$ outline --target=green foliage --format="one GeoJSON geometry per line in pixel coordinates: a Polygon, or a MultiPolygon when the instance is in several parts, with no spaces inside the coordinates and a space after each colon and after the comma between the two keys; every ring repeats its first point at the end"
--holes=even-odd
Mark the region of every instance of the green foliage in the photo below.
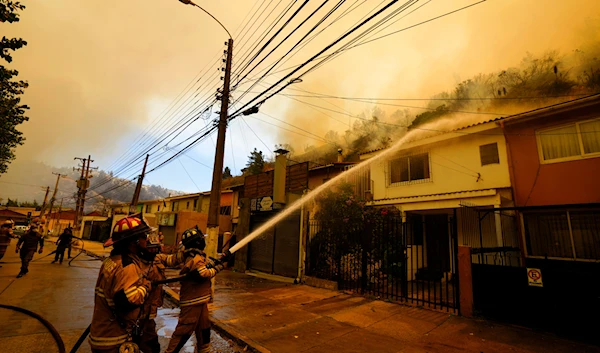
{"type": "MultiPolygon", "coordinates": [[[[9,164],[15,157],[14,150],[18,145],[22,145],[25,140],[21,133],[16,127],[29,119],[25,116],[25,112],[29,107],[21,103],[20,95],[24,93],[24,89],[28,87],[27,82],[14,80],[19,71],[7,69],[4,65],[0,65],[0,170],[0,174],[5,173],[9,164]]],[[[19,22],[19,12],[26,7],[18,2],[4,0],[0,0],[0,22],[7,23],[19,22]]],[[[0,57],[8,63],[12,62],[11,52],[18,50],[27,44],[24,40],[15,38],[10,39],[3,36],[0,42],[0,57]]]]}
{"type": "Polygon", "coordinates": [[[255,147],[253,152],[251,152],[246,165],[246,169],[245,174],[248,175],[254,175],[262,173],[264,168],[265,163],[265,159],[262,151],[258,151],[255,147]]]}
{"type": "Polygon", "coordinates": [[[16,200],[11,200],[9,197],[5,205],[5,206],[10,207],[18,207],[19,205],[19,204],[18,200],[14,199],[16,200]]]}

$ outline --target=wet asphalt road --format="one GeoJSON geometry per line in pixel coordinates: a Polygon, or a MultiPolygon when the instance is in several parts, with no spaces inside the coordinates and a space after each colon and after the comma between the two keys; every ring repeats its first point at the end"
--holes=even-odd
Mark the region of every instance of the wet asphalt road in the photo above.
{"type": "MultiPolygon", "coordinates": [[[[55,246],[47,242],[44,251],[41,255],[36,254],[27,275],[20,279],[16,279],[20,266],[20,260],[15,251],[16,240],[13,240],[0,264],[0,303],[24,308],[39,314],[51,323],[59,333],[68,352],[89,324],[92,316],[93,306],[94,288],[100,261],[84,255],[78,256],[69,267],[66,257],[62,265],[49,263],[53,260],[53,255],[44,257],[54,250],[55,246]]],[[[22,313],[0,308],[0,352],[16,352],[47,353],[58,352],[57,345],[47,329],[38,321],[22,313]]],[[[176,325],[179,310],[168,303],[159,312],[157,320],[157,328],[160,338],[163,351],[176,325]]],[[[244,351],[244,347],[239,347],[231,341],[220,336],[213,331],[211,338],[211,352],[231,353],[244,351]]],[[[195,339],[190,339],[183,352],[189,353],[194,352],[195,339]]],[[[91,352],[86,340],[77,352],[86,353],[91,352]]]]}

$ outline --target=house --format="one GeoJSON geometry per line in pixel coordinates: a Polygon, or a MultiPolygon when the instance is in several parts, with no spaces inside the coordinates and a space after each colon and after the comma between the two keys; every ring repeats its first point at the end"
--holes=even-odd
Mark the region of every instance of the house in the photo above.
{"type": "MultiPolygon", "coordinates": [[[[206,232],[210,196],[210,192],[204,192],[202,193],[197,193],[172,196],[162,199],[140,201],[135,208],[135,212],[141,212],[150,226],[156,228],[165,236],[164,243],[167,245],[177,245],[183,232],[187,229],[197,225],[204,232],[206,232]]],[[[219,218],[220,226],[220,230],[222,233],[231,231],[231,206],[233,198],[233,192],[230,190],[223,190],[221,196],[221,214],[219,218]]],[[[112,227],[119,220],[127,216],[130,211],[130,203],[123,203],[111,206],[112,227]]]]}

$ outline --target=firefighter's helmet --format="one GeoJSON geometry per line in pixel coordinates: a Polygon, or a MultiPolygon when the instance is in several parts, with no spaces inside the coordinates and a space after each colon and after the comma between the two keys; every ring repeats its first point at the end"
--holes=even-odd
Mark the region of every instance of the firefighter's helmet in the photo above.
{"type": "Polygon", "coordinates": [[[2,227],[8,228],[12,228],[14,226],[14,222],[11,220],[7,220],[3,222],[1,226],[2,227]]]}
{"type": "Polygon", "coordinates": [[[132,216],[128,216],[116,222],[116,223],[113,229],[113,233],[110,239],[105,242],[104,247],[108,247],[113,245],[118,242],[128,239],[131,240],[138,236],[148,233],[151,229],[144,220],[138,217],[132,216]]]}
{"type": "Polygon", "coordinates": [[[183,246],[187,248],[196,241],[200,240],[204,241],[204,234],[199,230],[197,226],[196,227],[188,229],[182,234],[182,239],[181,241],[183,246]]]}

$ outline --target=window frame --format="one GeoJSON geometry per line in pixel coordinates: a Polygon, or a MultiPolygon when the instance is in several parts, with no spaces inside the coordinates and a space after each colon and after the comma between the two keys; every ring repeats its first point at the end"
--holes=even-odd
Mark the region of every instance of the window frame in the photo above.
{"type": "Polygon", "coordinates": [[[485,166],[497,164],[500,164],[500,152],[498,144],[498,142],[491,142],[493,143],[488,143],[483,145],[479,145],[480,163],[482,167],[485,166]],[[496,161],[484,164],[482,150],[482,148],[486,147],[494,145],[495,145],[496,159],[496,161]]]}
{"type": "Polygon", "coordinates": [[[596,118],[588,119],[580,121],[557,125],[554,126],[536,130],[535,132],[536,142],[540,164],[550,164],[557,163],[580,160],[591,158],[595,158],[600,157],[600,152],[586,153],[584,148],[580,125],[593,121],[600,120],[597,116],[596,118]],[[540,135],[545,132],[557,129],[573,126],[575,125],[579,147],[580,155],[566,157],[547,160],[544,159],[542,146],[541,139],[540,135]]]}
{"type": "Polygon", "coordinates": [[[386,164],[388,169],[387,176],[387,186],[390,187],[418,184],[432,182],[432,168],[431,155],[429,151],[425,152],[412,153],[405,155],[397,156],[388,160],[386,164]],[[391,163],[396,160],[403,158],[408,158],[408,174],[410,179],[410,157],[419,156],[422,155],[427,155],[427,161],[429,174],[429,178],[410,180],[406,181],[392,182],[391,167],[391,163]]]}

